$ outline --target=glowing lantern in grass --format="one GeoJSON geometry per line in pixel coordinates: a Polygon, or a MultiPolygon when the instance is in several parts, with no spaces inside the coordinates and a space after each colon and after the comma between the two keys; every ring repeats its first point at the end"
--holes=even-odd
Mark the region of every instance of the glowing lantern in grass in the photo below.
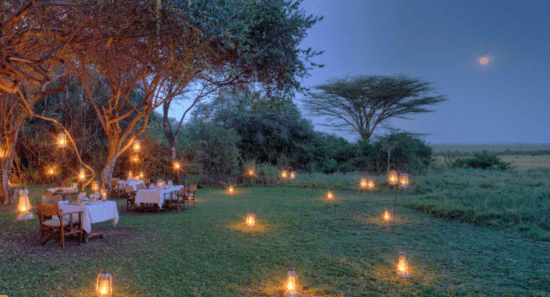
{"type": "Polygon", "coordinates": [[[390,221],[391,219],[391,217],[387,209],[385,209],[384,214],[384,221],[390,221]]]}
{"type": "Polygon", "coordinates": [[[233,193],[234,191],[234,189],[231,185],[228,189],[229,193],[233,193]]]}
{"type": "Polygon", "coordinates": [[[140,172],[139,177],[141,179],[145,178],[144,177],[144,176],[143,172],[140,172]]]}
{"type": "Polygon", "coordinates": [[[361,178],[360,185],[360,186],[362,189],[366,189],[367,187],[367,179],[365,178],[361,178]]]}
{"type": "Polygon", "coordinates": [[[330,190],[327,194],[327,198],[330,202],[333,198],[333,194],[330,190]]]}
{"type": "Polygon", "coordinates": [[[91,185],[92,192],[96,192],[99,191],[99,183],[97,181],[93,181],[91,185]]]}
{"type": "Polygon", "coordinates": [[[396,185],[398,181],[398,176],[396,171],[395,170],[391,170],[388,176],[388,181],[390,185],[396,185]]]}
{"type": "Polygon", "coordinates": [[[19,200],[18,209],[20,212],[19,216],[18,216],[17,220],[26,220],[31,219],[33,218],[33,214],[29,212],[31,208],[31,205],[29,201],[28,194],[28,190],[26,189],[21,189],[19,192],[19,200]]]}
{"type": "Polygon", "coordinates": [[[81,181],[85,180],[85,171],[82,167],[79,172],[79,180],[81,180],[81,181]]]}
{"type": "Polygon", "coordinates": [[[367,187],[369,190],[373,190],[375,186],[375,184],[373,179],[369,179],[367,182],[367,187]]]}
{"type": "Polygon", "coordinates": [[[292,171],[290,173],[290,179],[295,179],[295,173],[296,172],[292,171]]]}
{"type": "Polygon", "coordinates": [[[58,144],[60,148],[65,148],[67,144],[67,137],[65,133],[60,133],[58,136],[58,144]]]}
{"type": "Polygon", "coordinates": [[[248,213],[247,216],[246,222],[248,227],[254,227],[255,225],[255,215],[252,213],[248,213]]]}
{"type": "Polygon", "coordinates": [[[283,170],[281,174],[282,178],[285,179],[287,178],[287,171],[283,170]]]}
{"type": "Polygon", "coordinates": [[[408,175],[407,173],[402,173],[400,176],[400,181],[399,179],[400,187],[406,187],[404,188],[408,187],[409,182],[408,175]]]}
{"type": "Polygon", "coordinates": [[[111,297],[112,295],[112,275],[105,269],[97,276],[96,289],[96,293],[98,297],[111,297]]]}
{"type": "Polygon", "coordinates": [[[140,145],[140,141],[138,140],[136,140],[133,146],[133,150],[137,153],[140,152],[141,147],[140,145]]]}
{"type": "Polygon", "coordinates": [[[298,280],[296,275],[295,270],[293,267],[289,267],[287,273],[287,277],[286,290],[288,295],[286,296],[294,296],[296,293],[298,289],[298,280]]]}
{"type": "Polygon", "coordinates": [[[107,189],[102,189],[100,190],[101,198],[104,201],[108,200],[107,199],[107,193],[108,195],[107,189]]]}
{"type": "Polygon", "coordinates": [[[397,272],[398,276],[406,278],[409,277],[407,260],[406,259],[406,254],[403,252],[399,252],[399,260],[397,272]]]}

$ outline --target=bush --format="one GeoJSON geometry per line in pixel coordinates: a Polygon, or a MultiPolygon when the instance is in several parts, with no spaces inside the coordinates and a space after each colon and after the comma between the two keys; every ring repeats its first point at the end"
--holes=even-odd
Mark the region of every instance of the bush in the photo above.
{"type": "Polygon", "coordinates": [[[480,153],[475,153],[474,157],[470,159],[462,159],[455,156],[445,156],[445,162],[449,167],[456,168],[463,168],[467,167],[477,169],[484,169],[482,170],[491,169],[506,170],[510,170],[514,169],[510,162],[505,162],[500,159],[496,154],[489,153],[484,151],[480,153]]]}

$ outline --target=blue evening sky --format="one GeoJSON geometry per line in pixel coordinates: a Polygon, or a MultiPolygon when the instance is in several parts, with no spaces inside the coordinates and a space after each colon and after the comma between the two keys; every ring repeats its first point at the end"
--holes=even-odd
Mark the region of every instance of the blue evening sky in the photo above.
{"type": "MultiPolygon", "coordinates": [[[[439,93],[447,96],[449,100],[434,107],[435,112],[415,116],[415,120],[392,120],[391,126],[407,131],[428,134],[423,138],[433,144],[550,143],[550,20],[548,16],[550,1],[494,1],[389,0],[305,0],[301,5],[307,14],[325,17],[308,31],[308,36],[302,43],[301,48],[311,47],[318,51],[325,50],[324,54],[313,58],[314,62],[325,64],[324,68],[312,70],[311,75],[303,81],[303,86],[310,87],[324,83],[330,78],[337,78],[349,75],[381,75],[404,74],[423,78],[432,83],[439,93]],[[483,66],[478,63],[478,59],[483,56],[491,57],[489,64],[483,66]]],[[[354,142],[358,137],[353,133],[345,134],[317,125],[323,119],[312,119],[316,130],[334,133],[354,142]]],[[[175,106],[172,115],[176,117],[182,113],[183,106],[175,106]]]]}

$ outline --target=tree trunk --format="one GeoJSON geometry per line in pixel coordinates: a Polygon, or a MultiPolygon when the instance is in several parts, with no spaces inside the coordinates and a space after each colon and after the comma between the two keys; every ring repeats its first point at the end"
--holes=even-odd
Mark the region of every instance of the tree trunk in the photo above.
{"type": "MultiPolygon", "coordinates": [[[[170,142],[170,164],[175,164],[173,163],[177,161],[177,152],[176,147],[175,140],[170,142]]],[[[181,173],[182,168],[180,166],[180,170],[174,170],[175,179],[176,179],[178,185],[180,185],[182,184],[181,173]]]]}
{"type": "Polygon", "coordinates": [[[16,203],[16,198],[13,192],[13,190],[9,185],[9,178],[11,171],[11,165],[13,161],[12,157],[4,158],[0,159],[1,168],[0,181],[0,203],[7,204],[9,203],[12,204],[16,203]]]}
{"type": "Polygon", "coordinates": [[[106,164],[102,171],[101,176],[102,185],[105,189],[110,187],[110,183],[116,162],[117,161],[120,154],[116,154],[111,148],[110,151],[106,161],[106,164]]]}
{"type": "Polygon", "coordinates": [[[391,152],[392,151],[389,147],[388,149],[388,153],[387,164],[387,170],[386,174],[389,174],[390,170],[390,166],[391,152]]]}

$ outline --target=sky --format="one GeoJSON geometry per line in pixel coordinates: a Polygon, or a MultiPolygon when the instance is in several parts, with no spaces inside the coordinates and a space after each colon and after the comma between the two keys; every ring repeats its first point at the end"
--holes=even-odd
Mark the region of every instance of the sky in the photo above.
{"type": "MultiPolygon", "coordinates": [[[[302,81],[302,86],[311,87],[325,83],[328,79],[357,75],[384,75],[403,74],[421,78],[432,83],[438,94],[446,95],[449,100],[434,106],[435,112],[417,115],[412,120],[392,120],[388,125],[405,131],[425,134],[424,139],[431,144],[493,144],[516,143],[550,143],[550,20],[547,15],[550,10],[550,1],[499,1],[381,0],[305,0],[301,6],[308,15],[325,17],[310,29],[300,47],[304,49],[309,47],[325,53],[312,59],[316,63],[325,64],[325,68],[317,68],[310,72],[311,76],[302,81]],[[484,56],[489,57],[489,63],[483,66],[477,62],[484,56]]],[[[322,119],[310,118],[318,131],[336,132],[318,124],[322,119]]],[[[351,141],[357,140],[359,135],[336,133],[351,141]]],[[[300,94],[295,99],[299,106],[300,94]]]]}

